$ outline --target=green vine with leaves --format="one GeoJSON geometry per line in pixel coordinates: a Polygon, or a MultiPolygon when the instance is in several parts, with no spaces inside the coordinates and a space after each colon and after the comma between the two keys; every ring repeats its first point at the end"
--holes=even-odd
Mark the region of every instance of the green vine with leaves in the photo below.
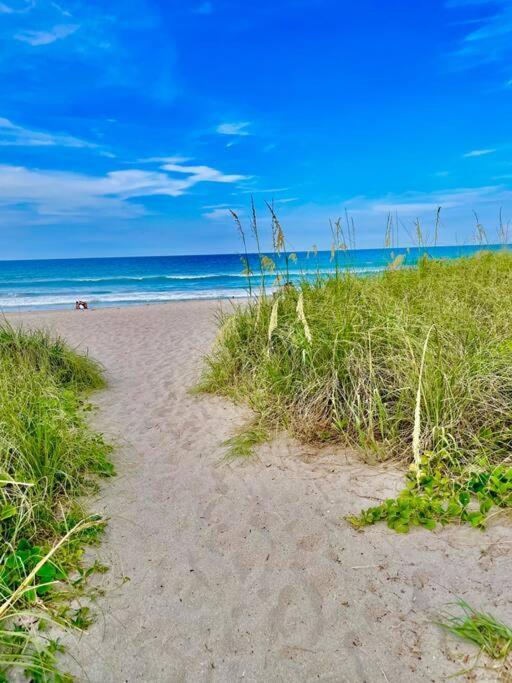
{"type": "Polygon", "coordinates": [[[467,523],[476,528],[484,528],[493,508],[512,508],[512,467],[504,464],[494,466],[484,458],[478,464],[462,469],[458,477],[446,476],[439,462],[430,464],[425,455],[422,459],[424,465],[419,476],[413,466],[407,476],[406,487],[394,498],[387,499],[379,505],[368,508],[359,515],[347,518],[354,527],[359,528],[385,521],[389,527],[399,533],[406,533],[414,526],[420,526],[432,530],[439,524],[443,525],[454,522],[467,523]]]}

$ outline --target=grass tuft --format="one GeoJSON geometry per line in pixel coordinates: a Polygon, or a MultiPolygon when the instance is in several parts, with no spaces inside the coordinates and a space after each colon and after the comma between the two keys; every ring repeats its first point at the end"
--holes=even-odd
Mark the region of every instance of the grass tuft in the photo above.
{"type": "Polygon", "coordinates": [[[100,366],[89,358],[73,351],[63,341],[44,332],[18,329],[3,321],[0,326],[0,670],[0,678],[10,676],[15,668],[21,668],[31,680],[42,681],[66,680],[65,675],[58,672],[57,657],[60,647],[52,640],[44,641],[39,632],[47,622],[73,623],[73,613],[68,600],[73,594],[71,578],[75,572],[81,573],[82,545],[98,540],[104,521],[88,515],[78,498],[97,489],[96,477],[114,474],[109,458],[110,449],[101,435],[92,431],[85,420],[88,393],[105,385],[100,366]]]}
{"type": "Polygon", "coordinates": [[[238,433],[226,440],[223,444],[227,449],[225,457],[228,459],[247,458],[253,455],[256,447],[268,441],[269,435],[268,430],[257,421],[254,421],[242,428],[238,433]]]}
{"type": "Polygon", "coordinates": [[[476,644],[482,652],[494,659],[502,659],[508,656],[512,648],[512,630],[506,625],[498,621],[491,615],[477,611],[461,599],[457,604],[462,610],[462,614],[445,616],[446,621],[439,623],[443,628],[465,640],[476,644]]]}

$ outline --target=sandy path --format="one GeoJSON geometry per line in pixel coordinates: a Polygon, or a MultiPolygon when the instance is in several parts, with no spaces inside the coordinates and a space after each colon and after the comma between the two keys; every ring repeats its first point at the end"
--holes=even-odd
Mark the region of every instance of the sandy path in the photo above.
{"type": "MultiPolygon", "coordinates": [[[[301,681],[372,682],[440,681],[462,668],[460,646],[431,623],[440,607],[457,595],[512,622],[510,556],[512,533],[509,526],[498,522],[485,534],[466,528],[450,528],[434,533],[418,530],[404,537],[378,526],[357,534],[341,517],[394,490],[400,482],[400,473],[377,471],[341,454],[314,454],[282,440],[261,450],[259,459],[244,465],[221,463],[221,443],[244,418],[243,411],[220,399],[191,397],[186,391],[197,378],[202,353],[209,348],[214,337],[216,304],[209,302],[92,311],[24,314],[23,323],[50,327],[100,360],[107,368],[110,388],[95,398],[100,409],[94,423],[120,444],[115,456],[119,477],[108,482],[95,509],[104,511],[112,520],[99,556],[111,564],[109,593],[97,603],[102,612],[90,631],[72,645],[80,678],[98,683],[133,681],[301,681]],[[122,575],[131,580],[120,586],[122,575]]],[[[491,673],[478,672],[476,680],[495,680],[491,673]]]]}

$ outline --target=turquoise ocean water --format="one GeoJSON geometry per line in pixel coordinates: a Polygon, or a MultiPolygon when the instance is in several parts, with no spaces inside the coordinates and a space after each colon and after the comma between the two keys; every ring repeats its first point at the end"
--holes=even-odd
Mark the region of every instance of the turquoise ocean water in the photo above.
{"type": "MultiPolygon", "coordinates": [[[[239,254],[221,255],[99,258],[87,259],[12,261],[0,262],[0,309],[4,311],[39,309],[63,309],[73,307],[75,299],[84,299],[93,307],[115,306],[162,302],[174,300],[243,297],[247,295],[247,282],[239,254]]],[[[374,273],[385,268],[396,254],[404,253],[406,264],[413,265],[421,251],[417,249],[369,249],[340,252],[339,264],[362,275],[374,273]]],[[[290,263],[289,273],[292,283],[303,277],[313,278],[333,271],[329,252],[320,252],[316,255],[297,251],[297,260],[290,263]]],[[[469,255],[483,249],[480,245],[423,248],[431,257],[450,258],[469,255]]],[[[256,289],[260,284],[258,257],[251,254],[250,260],[254,275],[251,280],[256,289]]],[[[272,286],[276,277],[267,275],[267,285],[272,286]]],[[[486,245],[486,249],[501,249],[499,245],[486,245]]],[[[282,259],[279,267],[285,268],[282,259]]]]}

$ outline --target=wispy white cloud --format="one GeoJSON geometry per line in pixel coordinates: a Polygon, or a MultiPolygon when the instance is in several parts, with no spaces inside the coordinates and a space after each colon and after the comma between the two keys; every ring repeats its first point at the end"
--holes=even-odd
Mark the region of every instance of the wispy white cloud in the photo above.
{"type": "Polygon", "coordinates": [[[440,205],[443,209],[464,208],[469,211],[483,204],[491,204],[498,206],[512,203],[512,190],[508,190],[502,185],[491,185],[473,188],[458,188],[430,193],[418,192],[408,192],[401,194],[391,194],[378,198],[355,197],[345,203],[351,210],[384,214],[398,212],[413,216],[419,213],[428,212],[435,212],[440,205]]]}
{"type": "Polygon", "coordinates": [[[61,14],[64,16],[72,16],[70,12],[61,6],[59,3],[55,2],[51,2],[51,6],[61,14]]]}
{"type": "Polygon", "coordinates": [[[46,31],[28,30],[20,32],[14,35],[15,39],[35,47],[46,45],[50,44],[67,37],[73,34],[80,28],[80,24],[62,24],[54,26],[50,29],[46,31]]]}
{"type": "Polygon", "coordinates": [[[226,219],[233,220],[232,211],[236,212],[239,217],[242,217],[246,214],[244,209],[230,204],[222,203],[220,204],[206,205],[202,207],[203,211],[202,217],[214,221],[226,221],[226,219]]]}
{"type": "Polygon", "coordinates": [[[165,35],[160,31],[162,10],[157,3],[140,0],[132,2],[101,2],[37,0],[31,12],[13,14],[14,9],[22,7],[23,0],[0,0],[2,6],[0,34],[4,58],[0,67],[0,74],[12,78],[16,76],[22,89],[24,83],[24,100],[35,102],[55,101],[68,103],[80,101],[85,91],[100,96],[108,87],[130,91],[140,100],[154,99],[161,102],[170,103],[178,94],[176,71],[176,44],[171,35],[165,35]],[[80,78],[73,78],[73,74],[80,74],[80,78]]]}
{"type": "Polygon", "coordinates": [[[26,2],[22,2],[20,7],[14,7],[10,4],[0,2],[0,13],[7,14],[20,14],[25,13],[31,10],[35,5],[35,0],[27,0],[26,2]]]}
{"type": "Polygon", "coordinates": [[[246,188],[242,190],[242,193],[247,194],[252,194],[261,193],[270,195],[276,193],[283,192],[291,189],[287,187],[278,187],[276,188],[267,188],[263,189],[251,188],[246,188]]]}
{"type": "Polygon", "coordinates": [[[480,19],[472,20],[468,25],[477,27],[470,30],[464,35],[458,48],[453,55],[459,59],[461,65],[472,66],[487,62],[495,62],[507,58],[512,51],[512,2],[508,0],[447,0],[446,7],[451,9],[468,7],[473,5],[486,5],[490,6],[490,12],[480,19]]]}
{"type": "MultiPolygon", "coordinates": [[[[217,207],[203,213],[203,217],[210,220],[217,221],[221,220],[224,221],[230,219],[232,220],[232,215],[229,208],[217,207]]],[[[237,210],[237,213],[240,217],[241,212],[237,210]]]]}
{"type": "Polygon", "coordinates": [[[95,148],[99,145],[65,134],[48,133],[32,130],[16,124],[6,118],[0,117],[0,146],[17,146],[38,147],[57,146],[79,148],[95,148]]]}
{"type": "Polygon", "coordinates": [[[224,135],[237,136],[249,136],[250,132],[247,130],[251,122],[245,121],[243,122],[223,123],[217,126],[216,131],[220,134],[224,135]]]}
{"type": "Polygon", "coordinates": [[[356,242],[358,246],[383,244],[388,214],[398,215],[399,225],[399,241],[402,246],[416,243],[414,223],[418,218],[421,222],[426,242],[432,239],[437,209],[442,207],[439,243],[464,244],[473,242],[475,221],[473,210],[477,212],[479,220],[486,228],[490,241],[498,239],[499,211],[503,209],[502,217],[505,224],[512,218],[512,190],[501,183],[479,187],[462,187],[433,192],[418,192],[414,191],[373,197],[357,196],[327,205],[315,203],[281,205],[279,213],[286,230],[290,243],[306,245],[315,243],[329,249],[328,234],[329,220],[343,215],[346,209],[355,222],[356,242]]]}
{"type": "Polygon", "coordinates": [[[484,156],[495,153],[497,149],[490,148],[488,149],[478,149],[472,150],[464,154],[463,157],[466,158],[479,157],[484,156]]]}
{"type": "Polygon", "coordinates": [[[235,174],[227,175],[209,166],[187,166],[176,163],[167,163],[162,166],[163,170],[173,173],[188,175],[189,180],[193,181],[193,185],[199,182],[235,183],[240,181],[249,179],[249,176],[235,174]]]}
{"type": "Polygon", "coordinates": [[[244,179],[244,175],[226,174],[207,166],[184,167],[178,164],[166,164],[157,171],[136,169],[112,171],[104,175],[94,176],[70,172],[34,169],[18,166],[0,165],[0,211],[3,216],[8,211],[10,216],[17,212],[21,221],[36,223],[53,223],[72,220],[88,220],[95,216],[123,218],[133,218],[146,213],[142,198],[156,196],[178,197],[186,193],[197,184],[205,182],[232,183],[244,179]]]}
{"type": "Polygon", "coordinates": [[[182,164],[191,161],[190,157],[186,157],[179,155],[175,155],[171,156],[166,156],[142,158],[137,160],[137,163],[161,163],[178,164],[182,164]]]}

